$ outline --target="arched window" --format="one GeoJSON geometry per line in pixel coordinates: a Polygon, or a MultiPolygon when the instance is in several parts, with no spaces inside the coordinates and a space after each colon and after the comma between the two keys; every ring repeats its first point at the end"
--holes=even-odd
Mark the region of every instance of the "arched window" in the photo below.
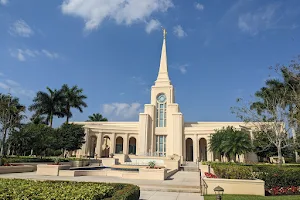
{"type": "Polygon", "coordinates": [[[166,102],[166,98],[165,94],[159,94],[157,97],[157,104],[156,121],[156,127],[166,127],[166,106],[167,108],[166,102]]]}

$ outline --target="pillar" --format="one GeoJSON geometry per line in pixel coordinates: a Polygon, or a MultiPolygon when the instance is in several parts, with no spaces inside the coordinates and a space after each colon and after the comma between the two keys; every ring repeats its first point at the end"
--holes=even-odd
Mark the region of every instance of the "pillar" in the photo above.
{"type": "Polygon", "coordinates": [[[115,154],[115,150],[116,140],[115,133],[112,133],[111,138],[111,148],[110,146],[111,150],[111,153],[115,154]]]}
{"type": "Polygon", "coordinates": [[[89,155],[89,129],[87,128],[85,128],[85,139],[84,137],[85,141],[85,142],[82,147],[82,156],[86,156],[89,155]]]}
{"type": "Polygon", "coordinates": [[[128,148],[129,144],[128,133],[126,133],[123,139],[123,154],[128,154],[128,148]]]}
{"type": "Polygon", "coordinates": [[[197,145],[198,147],[197,142],[197,135],[195,135],[192,137],[193,141],[193,161],[196,162],[197,158],[197,152],[198,150],[197,145]]]}
{"type": "Polygon", "coordinates": [[[206,139],[207,147],[207,161],[213,161],[213,153],[214,152],[210,151],[210,140],[211,136],[210,134],[209,138],[204,138],[206,139]]]}
{"type": "Polygon", "coordinates": [[[103,138],[102,140],[103,136],[102,138],[102,132],[99,132],[97,136],[97,140],[95,152],[97,155],[97,157],[101,157],[102,149],[101,150],[102,146],[102,142],[103,138]]]}

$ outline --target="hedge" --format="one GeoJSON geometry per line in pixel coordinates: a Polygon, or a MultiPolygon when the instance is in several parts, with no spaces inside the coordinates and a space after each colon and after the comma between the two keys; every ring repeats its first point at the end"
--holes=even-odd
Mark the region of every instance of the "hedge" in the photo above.
{"type": "Polygon", "coordinates": [[[250,165],[246,166],[246,165],[235,164],[211,163],[213,169],[215,173],[219,178],[234,179],[260,179],[265,181],[265,188],[267,192],[274,195],[287,194],[300,194],[300,169],[299,165],[284,165],[280,167],[275,165],[250,165]]]}
{"type": "Polygon", "coordinates": [[[252,168],[247,166],[231,165],[223,165],[213,164],[212,166],[215,173],[219,178],[232,179],[254,179],[253,174],[252,168]]]}
{"type": "Polygon", "coordinates": [[[27,200],[31,199],[46,200],[50,199],[73,200],[99,200],[103,199],[108,200],[138,200],[140,196],[140,190],[138,186],[127,184],[98,183],[80,182],[56,181],[37,181],[31,180],[9,179],[0,179],[0,199],[11,200],[27,200]]]}

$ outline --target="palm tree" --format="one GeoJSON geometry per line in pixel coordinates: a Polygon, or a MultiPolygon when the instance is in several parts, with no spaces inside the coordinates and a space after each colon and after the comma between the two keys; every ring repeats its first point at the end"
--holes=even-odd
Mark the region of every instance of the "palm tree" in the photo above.
{"type": "Polygon", "coordinates": [[[60,90],[53,90],[48,87],[47,88],[48,93],[40,91],[36,94],[36,96],[33,100],[34,103],[29,107],[30,112],[31,111],[35,111],[37,116],[41,116],[46,115],[46,121],[49,126],[52,127],[53,123],[53,118],[54,116],[58,116],[59,118],[64,117],[64,113],[62,110],[62,106],[64,99],[63,92],[60,90]]]}
{"type": "Polygon", "coordinates": [[[239,155],[247,153],[252,151],[252,145],[250,137],[248,134],[242,131],[237,130],[232,127],[228,127],[224,128],[224,126],[221,130],[216,130],[216,133],[212,135],[212,137],[210,141],[210,150],[212,151],[228,158],[233,157],[235,161],[235,157],[238,156],[238,159],[240,162],[239,155]]]}
{"type": "Polygon", "coordinates": [[[3,133],[2,134],[0,158],[0,166],[1,164],[1,160],[2,156],[6,155],[6,138],[8,133],[21,126],[21,121],[27,117],[24,114],[26,109],[24,105],[19,104],[19,99],[15,97],[12,97],[9,93],[8,95],[2,94],[0,92],[0,125],[1,129],[0,129],[3,133]]]}
{"type": "Polygon", "coordinates": [[[249,134],[246,133],[242,131],[234,129],[233,127],[228,127],[226,131],[228,133],[226,134],[225,135],[225,140],[223,141],[221,146],[226,154],[232,156],[234,159],[235,161],[236,156],[238,156],[238,160],[240,163],[240,155],[247,153],[252,151],[253,149],[251,141],[249,134]]]}
{"type": "Polygon", "coordinates": [[[100,113],[95,113],[92,115],[88,116],[89,120],[86,121],[92,122],[95,121],[93,122],[100,121],[108,121],[108,119],[103,117],[100,113]]]}
{"type": "Polygon", "coordinates": [[[67,84],[64,84],[62,87],[61,91],[63,92],[64,98],[63,109],[65,113],[66,117],[66,123],[68,123],[70,118],[72,117],[72,115],[71,108],[75,108],[79,110],[81,112],[83,112],[82,107],[87,107],[87,105],[84,101],[84,99],[88,98],[86,96],[81,93],[83,93],[83,89],[78,88],[78,86],[76,85],[70,88],[67,84]]]}

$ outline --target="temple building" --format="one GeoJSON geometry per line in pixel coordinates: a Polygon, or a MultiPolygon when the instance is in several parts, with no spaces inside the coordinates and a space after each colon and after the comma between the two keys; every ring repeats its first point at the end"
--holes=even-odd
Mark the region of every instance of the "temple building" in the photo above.
{"type": "MultiPolygon", "coordinates": [[[[252,133],[251,129],[246,127],[245,123],[241,122],[185,122],[183,113],[181,113],[179,105],[175,101],[174,87],[169,79],[168,68],[166,42],[166,31],[164,30],[160,64],[157,78],[154,84],[151,88],[151,94],[150,103],[144,105],[144,112],[139,114],[139,121],[135,122],[76,122],[74,123],[84,125],[85,131],[85,138],[86,142],[81,149],[76,152],[76,157],[109,157],[109,154],[131,156],[166,157],[174,155],[180,156],[181,162],[188,161],[194,162],[199,161],[209,161],[220,160],[219,156],[210,151],[209,146],[209,141],[212,134],[214,134],[216,129],[220,129],[228,126],[232,126],[238,129],[242,129],[249,132],[250,137],[252,138],[252,133]]],[[[242,160],[256,161],[257,157],[253,152],[242,156],[242,160]]]]}

